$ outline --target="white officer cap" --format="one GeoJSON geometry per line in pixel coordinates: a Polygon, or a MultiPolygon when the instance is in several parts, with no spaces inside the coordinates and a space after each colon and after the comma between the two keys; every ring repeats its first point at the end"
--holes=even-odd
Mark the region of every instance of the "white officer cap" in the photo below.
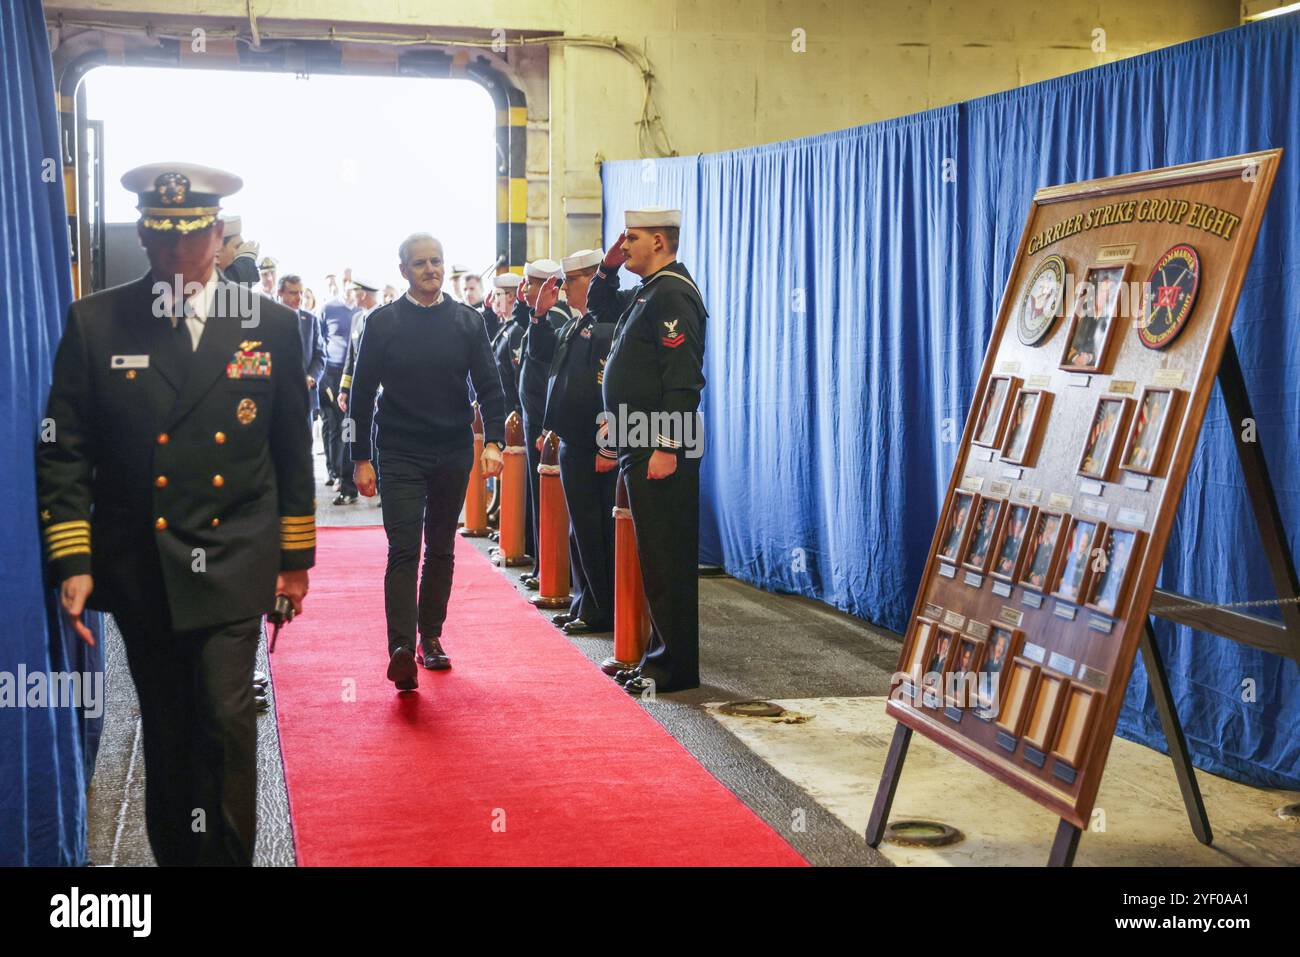
{"type": "Polygon", "coordinates": [[[137,194],[142,226],[151,230],[184,234],[206,228],[216,221],[221,199],[242,189],[243,181],[236,175],[217,169],[190,163],[169,162],[142,165],[128,171],[120,178],[123,187],[137,194]]]}
{"type": "Polygon", "coordinates": [[[494,276],[493,281],[494,288],[515,290],[523,281],[523,277],[516,273],[507,272],[494,276]]]}
{"type": "Polygon", "coordinates": [[[630,209],[625,211],[625,227],[630,228],[673,227],[681,228],[681,210],[657,206],[649,206],[638,209],[630,209]]]}
{"type": "Polygon", "coordinates": [[[604,253],[597,249],[583,249],[566,256],[562,261],[563,270],[566,275],[586,269],[598,266],[603,259],[604,253]]]}
{"type": "Polygon", "coordinates": [[[354,274],[351,281],[353,286],[369,292],[379,292],[380,286],[367,279],[358,276],[354,274]]]}
{"type": "Polygon", "coordinates": [[[224,227],[224,236],[228,238],[242,234],[242,218],[237,215],[232,215],[222,214],[219,218],[224,227]]]}
{"type": "Polygon", "coordinates": [[[526,264],[524,274],[526,278],[544,280],[554,276],[561,275],[563,270],[559,262],[548,259],[540,259],[526,264]]]}

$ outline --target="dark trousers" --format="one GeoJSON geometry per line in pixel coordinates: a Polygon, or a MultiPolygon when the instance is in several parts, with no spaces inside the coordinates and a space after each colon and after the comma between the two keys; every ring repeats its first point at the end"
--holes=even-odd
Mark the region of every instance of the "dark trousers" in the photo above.
{"type": "Polygon", "coordinates": [[[541,423],[542,416],[531,417],[525,412],[523,416],[527,462],[525,552],[534,558],[532,575],[538,575],[540,499],[540,479],[538,468],[542,457],[537,447],[537,442],[542,433],[541,423]]]}
{"type": "Polygon", "coordinates": [[[256,716],[252,679],[261,626],[260,617],[185,633],[173,631],[160,582],[155,599],[114,613],[123,637],[141,712],[146,779],[145,826],[158,865],[251,865],[254,854],[256,793],[256,716]]]}
{"type": "Polygon", "coordinates": [[[570,612],[600,630],[613,626],[614,617],[614,540],[615,528],[613,514],[617,469],[600,474],[595,471],[596,450],[577,447],[562,441],[559,447],[559,469],[570,520],[570,569],[574,588],[570,612]]]}
{"type": "Polygon", "coordinates": [[[626,483],[644,584],[652,624],[650,640],[641,664],[643,676],[654,680],[659,692],[699,687],[698,582],[699,460],[680,455],[677,470],[666,479],[651,480],[647,477],[648,459],[622,460],[619,467],[626,483]]]}
{"type": "Polygon", "coordinates": [[[320,397],[322,420],[322,434],[327,470],[330,477],[336,478],[340,476],[339,467],[340,459],[345,453],[341,440],[342,419],[344,415],[338,408],[336,403],[343,366],[327,366],[320,385],[320,397]]]}
{"type": "Polygon", "coordinates": [[[415,650],[417,634],[431,638],[440,637],[452,584],[456,530],[473,460],[472,446],[440,453],[412,453],[380,449],[378,461],[378,481],[384,526],[389,545],[384,587],[389,655],[400,646],[415,650]],[[424,557],[420,563],[421,533],[424,538],[424,557]],[[420,567],[417,603],[417,563],[420,567]]]}

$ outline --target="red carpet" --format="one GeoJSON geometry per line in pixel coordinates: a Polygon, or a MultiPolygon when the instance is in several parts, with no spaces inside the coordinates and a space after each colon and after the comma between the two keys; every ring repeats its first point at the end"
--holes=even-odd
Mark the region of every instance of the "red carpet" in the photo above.
{"type": "Polygon", "coordinates": [[[282,631],[273,661],[275,697],[298,860],[302,865],[803,865],[802,857],[712,776],[635,701],[623,693],[536,611],[483,556],[458,538],[455,582],[443,640],[454,670],[420,673],[420,690],[399,696],[387,680],[382,581],[386,544],[380,528],[321,529],[305,613],[282,631]]]}

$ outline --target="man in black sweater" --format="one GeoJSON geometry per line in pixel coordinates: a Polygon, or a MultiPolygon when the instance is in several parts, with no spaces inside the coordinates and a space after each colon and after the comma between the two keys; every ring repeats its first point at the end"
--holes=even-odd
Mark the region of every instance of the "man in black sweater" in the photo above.
{"type": "Polygon", "coordinates": [[[473,459],[472,411],[466,382],[471,379],[481,407],[485,440],[481,463],[485,475],[499,475],[503,463],[505,401],[481,319],[477,312],[443,293],[444,255],[441,243],[428,233],[415,233],[399,246],[400,270],[411,286],[404,296],[370,313],[361,341],[351,388],[351,411],[356,420],[351,449],[355,484],[363,496],[374,496],[377,482],[373,459],[377,450],[378,481],[389,550],[384,586],[389,660],[388,675],[400,692],[417,688],[416,639],[418,630],[420,664],[431,670],[445,670],[451,665],[440,641],[453,576],[455,531],[473,459]],[[417,600],[416,571],[422,530],[426,541],[417,600]],[[379,386],[383,387],[375,416],[377,449],[371,447],[371,419],[379,386]]]}

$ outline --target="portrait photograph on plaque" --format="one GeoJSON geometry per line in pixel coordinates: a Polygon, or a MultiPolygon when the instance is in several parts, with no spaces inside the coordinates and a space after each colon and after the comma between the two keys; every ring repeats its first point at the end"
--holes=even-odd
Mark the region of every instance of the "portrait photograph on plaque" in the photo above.
{"type": "Polygon", "coordinates": [[[1105,481],[1112,475],[1115,458],[1122,443],[1132,402],[1127,397],[1103,396],[1098,399],[1077,468],[1078,474],[1090,478],[1105,481]]]}
{"type": "Polygon", "coordinates": [[[1032,273],[1019,303],[1016,326],[1018,336],[1021,342],[1029,346],[1039,345],[1048,335],[1063,310],[1065,281],[1068,274],[1068,264],[1059,254],[1046,257],[1032,273]]]}
{"type": "Polygon", "coordinates": [[[1012,464],[1032,466],[1036,455],[1041,422],[1047,417],[1051,394],[1038,389],[1020,389],[1012,401],[1012,409],[1001,451],[1001,459],[1012,464]]]}
{"type": "Polygon", "coordinates": [[[995,712],[1007,685],[1004,670],[1010,660],[1020,653],[1020,647],[1023,640],[1023,632],[1006,626],[992,625],[990,636],[986,642],[985,653],[979,669],[982,676],[981,685],[981,708],[988,712],[995,712]]]}
{"type": "Polygon", "coordinates": [[[1034,506],[1012,503],[1008,508],[993,549],[994,558],[989,573],[993,577],[1006,582],[1014,583],[1017,579],[1037,510],[1034,506]]]}
{"type": "Polygon", "coordinates": [[[964,709],[978,705],[979,677],[978,670],[985,645],[985,641],[962,635],[958,640],[951,670],[953,681],[945,684],[947,704],[964,709]]]}
{"type": "Polygon", "coordinates": [[[1028,702],[1035,686],[1040,668],[1038,664],[1022,657],[1014,657],[1009,670],[1004,669],[1006,687],[996,725],[1013,738],[1019,738],[1021,733],[1028,710],[1028,702]]]}
{"type": "Polygon", "coordinates": [[[1060,368],[1076,372],[1103,373],[1117,327],[1123,324],[1124,317],[1118,315],[1121,302],[1128,303],[1128,295],[1121,295],[1128,264],[1091,266],[1077,290],[1065,348],[1060,361],[1060,368]]]}
{"type": "Polygon", "coordinates": [[[1104,532],[1105,526],[1096,522],[1076,517],[1072,519],[1066,539],[1066,547],[1059,565],[1052,594],[1065,600],[1077,603],[1082,595],[1092,563],[1092,549],[1099,532],[1104,532]]]}
{"type": "Polygon", "coordinates": [[[1133,558],[1141,543],[1142,535],[1140,531],[1111,527],[1106,530],[1101,540],[1101,568],[1095,572],[1089,585],[1085,605],[1113,617],[1120,606],[1126,593],[1129,569],[1133,564],[1133,558]]]}
{"type": "Polygon", "coordinates": [[[971,513],[978,498],[974,493],[958,491],[953,496],[943,527],[943,534],[938,552],[938,557],[954,564],[959,563],[962,549],[965,545],[966,535],[970,526],[971,513]]]}
{"type": "Polygon", "coordinates": [[[1046,592],[1056,565],[1058,554],[1061,550],[1067,527],[1066,517],[1063,513],[1040,511],[1035,518],[1019,583],[1029,588],[1042,592],[1046,592]]]}
{"type": "Polygon", "coordinates": [[[1141,394],[1121,459],[1120,468],[1127,471],[1147,475],[1157,475],[1162,464],[1166,431],[1177,406],[1178,389],[1148,386],[1141,394]]]}
{"type": "Polygon", "coordinates": [[[1144,285],[1146,291],[1142,316],[1138,324],[1137,335],[1142,344],[1151,349],[1164,349],[1171,345],[1187,324],[1191,316],[1200,282],[1200,258],[1195,248],[1182,242],[1166,251],[1156,262],[1144,285]]]}
{"type": "Polygon", "coordinates": [[[1070,681],[1052,752],[1052,757],[1063,762],[1076,769],[1080,766],[1088,741],[1088,732],[1095,714],[1103,697],[1099,691],[1070,681]]]}
{"type": "Polygon", "coordinates": [[[1007,417],[1011,407],[1010,400],[1018,388],[1020,380],[1014,377],[1000,375],[991,377],[982,402],[979,407],[979,418],[977,422],[974,444],[986,447],[997,448],[1001,447],[1007,417]]]}
{"type": "Polygon", "coordinates": [[[1007,503],[998,499],[981,498],[975,512],[972,529],[965,549],[962,555],[962,565],[982,573],[987,570],[999,522],[999,518],[1007,503]]]}

